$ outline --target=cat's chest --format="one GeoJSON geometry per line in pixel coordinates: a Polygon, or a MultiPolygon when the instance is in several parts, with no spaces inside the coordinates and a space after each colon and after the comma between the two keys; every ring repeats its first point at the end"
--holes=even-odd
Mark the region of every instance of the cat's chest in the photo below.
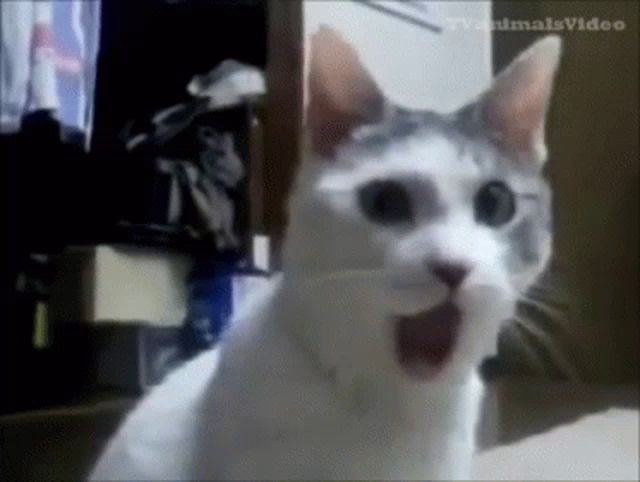
{"type": "Polygon", "coordinates": [[[472,442],[460,434],[440,430],[436,427],[430,431],[406,431],[392,430],[382,424],[350,420],[318,420],[317,424],[308,423],[305,429],[258,426],[242,435],[243,443],[234,447],[225,458],[223,476],[230,479],[259,478],[311,478],[332,479],[419,478],[452,478],[451,469],[456,470],[456,459],[465,460],[472,449],[472,442]]]}
{"type": "Polygon", "coordinates": [[[317,366],[310,364],[304,353],[284,340],[270,338],[256,344],[259,348],[240,358],[232,355],[227,366],[224,362],[212,389],[213,399],[206,410],[212,418],[206,426],[216,427],[211,439],[213,446],[202,452],[220,454],[216,459],[202,459],[198,465],[205,470],[214,464],[223,469],[222,476],[227,479],[268,478],[402,478],[451,478],[451,474],[441,472],[457,465],[450,459],[470,452],[473,447],[472,428],[474,424],[473,408],[476,402],[473,384],[451,391],[447,389],[424,393],[420,390],[403,393],[385,390],[388,404],[367,403],[378,398],[379,393],[338,387],[334,378],[318,375],[317,366]],[[409,405],[397,404],[396,400],[404,400],[409,405]]]}
{"type": "MultiPolygon", "coordinates": [[[[217,433],[218,446],[211,452],[223,454],[223,478],[235,479],[250,478],[377,478],[450,478],[449,470],[455,466],[454,459],[473,450],[473,441],[465,427],[470,421],[463,412],[440,411],[436,408],[427,406],[419,420],[395,419],[387,411],[374,409],[365,412],[324,387],[307,384],[287,387],[286,394],[281,393],[269,399],[263,394],[253,401],[261,400],[260,405],[238,400],[234,406],[243,417],[237,417],[230,413],[217,423],[211,424],[224,430],[217,433]]],[[[253,395],[261,394],[258,389],[253,395]]]]}

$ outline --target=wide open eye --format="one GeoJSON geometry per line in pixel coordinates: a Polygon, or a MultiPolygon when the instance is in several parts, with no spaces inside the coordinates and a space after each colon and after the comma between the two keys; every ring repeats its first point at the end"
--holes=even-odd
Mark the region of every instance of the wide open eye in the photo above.
{"type": "Polygon", "coordinates": [[[497,227],[508,223],[514,216],[516,211],[514,194],[506,184],[500,181],[490,181],[482,186],[475,195],[474,204],[474,213],[476,221],[493,227],[497,227]]]}
{"type": "Polygon", "coordinates": [[[359,200],[362,211],[368,219],[379,224],[388,225],[393,225],[407,223],[411,223],[413,219],[413,211],[411,203],[411,199],[406,189],[400,182],[389,180],[376,180],[368,183],[361,187],[359,191],[359,200]]]}

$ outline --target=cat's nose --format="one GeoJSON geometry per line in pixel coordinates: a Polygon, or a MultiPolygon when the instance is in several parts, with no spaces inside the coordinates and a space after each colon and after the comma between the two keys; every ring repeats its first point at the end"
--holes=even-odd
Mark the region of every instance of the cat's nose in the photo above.
{"type": "Polygon", "coordinates": [[[432,261],[427,263],[427,265],[433,275],[446,285],[452,290],[453,290],[459,287],[469,273],[469,269],[464,263],[453,261],[432,261]]]}

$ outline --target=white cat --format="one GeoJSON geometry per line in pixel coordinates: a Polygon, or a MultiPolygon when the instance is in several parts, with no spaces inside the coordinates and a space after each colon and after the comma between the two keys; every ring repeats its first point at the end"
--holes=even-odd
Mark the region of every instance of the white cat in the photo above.
{"type": "Polygon", "coordinates": [[[476,368],[482,359],[493,352],[500,324],[512,315],[517,298],[541,272],[550,254],[550,193],[540,173],[545,158],[544,121],[560,54],[560,39],[552,36],[541,40],[516,59],[481,98],[449,116],[400,108],[386,100],[349,45],[328,29],[322,27],[312,39],[307,120],[310,147],[290,199],[290,223],[284,249],[283,274],[236,318],[217,352],[207,352],[174,373],[131,413],[98,461],[91,478],[98,479],[468,479],[482,389],[476,368]]]}

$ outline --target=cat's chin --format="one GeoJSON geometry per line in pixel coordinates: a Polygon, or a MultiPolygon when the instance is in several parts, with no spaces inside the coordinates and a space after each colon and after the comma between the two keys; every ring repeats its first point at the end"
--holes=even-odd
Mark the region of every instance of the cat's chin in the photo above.
{"type": "Polygon", "coordinates": [[[448,300],[432,308],[410,315],[396,316],[393,321],[394,325],[395,348],[397,360],[402,369],[410,378],[420,381],[426,381],[435,378],[442,370],[450,359],[458,340],[462,318],[461,311],[452,301],[448,300]]]}

